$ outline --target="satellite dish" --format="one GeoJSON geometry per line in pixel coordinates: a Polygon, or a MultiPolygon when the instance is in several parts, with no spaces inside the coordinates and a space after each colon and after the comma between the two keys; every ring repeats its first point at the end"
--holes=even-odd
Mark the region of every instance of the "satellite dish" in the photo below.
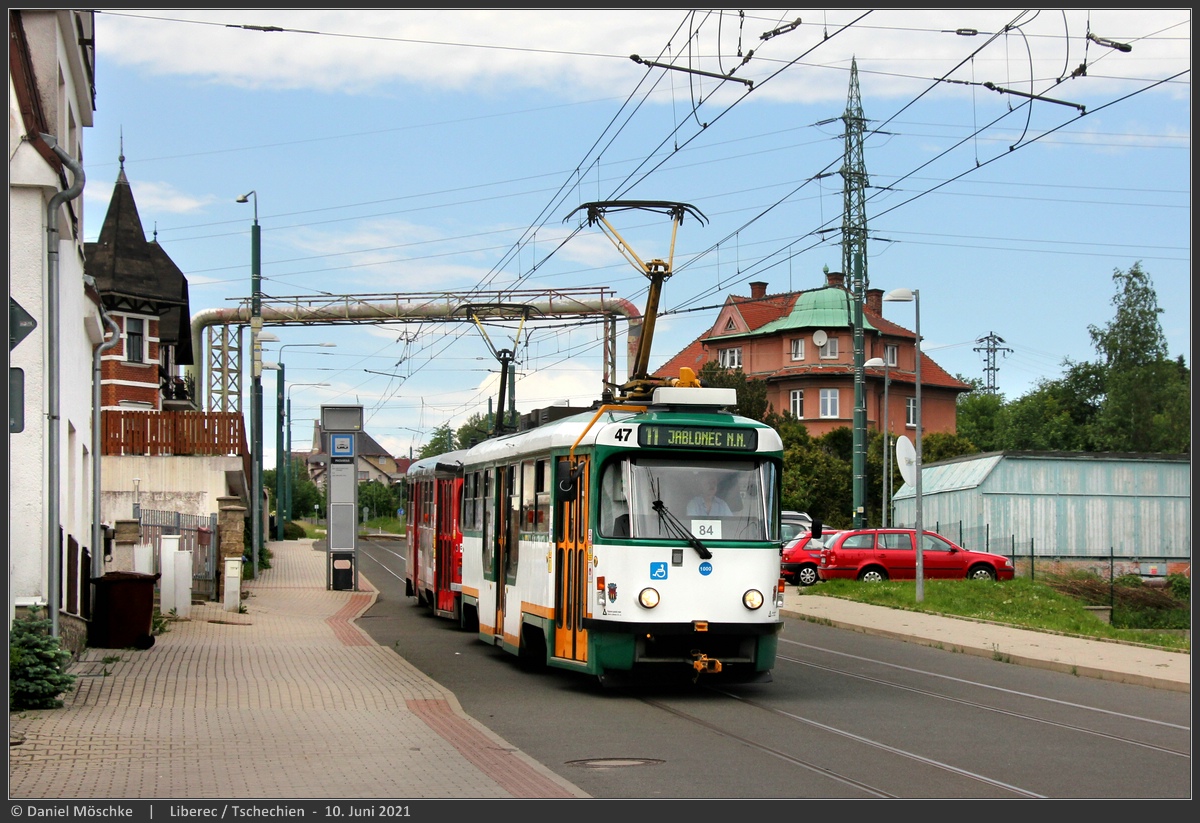
{"type": "Polygon", "coordinates": [[[819,329],[813,333],[812,339],[816,346],[821,347],[827,343],[828,337],[825,331],[819,329]]]}
{"type": "Polygon", "coordinates": [[[896,443],[896,455],[897,465],[903,478],[908,484],[915,485],[916,473],[916,453],[914,445],[907,436],[900,436],[896,443]]]}

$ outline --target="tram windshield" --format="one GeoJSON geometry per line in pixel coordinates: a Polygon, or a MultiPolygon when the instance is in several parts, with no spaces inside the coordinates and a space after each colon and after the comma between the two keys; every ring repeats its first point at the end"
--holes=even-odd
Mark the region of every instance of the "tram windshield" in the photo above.
{"type": "Polygon", "coordinates": [[[776,468],[772,462],[755,460],[687,461],[633,457],[612,461],[605,468],[601,479],[600,532],[603,536],[651,539],[680,539],[679,527],[702,541],[777,540],[776,468]]]}

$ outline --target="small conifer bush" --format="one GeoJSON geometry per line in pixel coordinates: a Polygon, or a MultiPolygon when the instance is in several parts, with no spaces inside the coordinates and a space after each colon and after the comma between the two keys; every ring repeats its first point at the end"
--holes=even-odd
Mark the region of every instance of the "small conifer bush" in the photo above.
{"type": "Polygon", "coordinates": [[[63,648],[59,639],[51,635],[51,620],[41,616],[39,607],[31,607],[27,616],[14,619],[10,633],[10,710],[61,708],[63,703],[59,696],[73,689],[76,677],[64,671],[71,658],[70,652],[63,648]]]}

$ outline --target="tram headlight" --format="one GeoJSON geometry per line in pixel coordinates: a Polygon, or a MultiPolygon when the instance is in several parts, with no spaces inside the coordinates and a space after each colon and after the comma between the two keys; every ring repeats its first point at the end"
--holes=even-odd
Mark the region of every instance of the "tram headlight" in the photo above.
{"type": "Polygon", "coordinates": [[[653,588],[648,587],[640,591],[638,596],[638,600],[641,606],[648,609],[652,609],[658,605],[660,601],[660,596],[658,591],[653,588]]]}
{"type": "Polygon", "coordinates": [[[751,610],[758,610],[763,604],[765,599],[762,593],[754,588],[744,593],[742,600],[745,607],[751,610]]]}

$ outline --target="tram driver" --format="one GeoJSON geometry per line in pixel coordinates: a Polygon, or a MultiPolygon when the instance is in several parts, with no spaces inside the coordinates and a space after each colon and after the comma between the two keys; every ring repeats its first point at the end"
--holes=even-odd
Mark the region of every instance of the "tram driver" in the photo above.
{"type": "Polygon", "coordinates": [[[689,501],[687,508],[687,515],[695,517],[726,517],[734,515],[726,501],[717,495],[720,483],[720,475],[714,471],[708,471],[701,474],[699,493],[689,501]]]}

